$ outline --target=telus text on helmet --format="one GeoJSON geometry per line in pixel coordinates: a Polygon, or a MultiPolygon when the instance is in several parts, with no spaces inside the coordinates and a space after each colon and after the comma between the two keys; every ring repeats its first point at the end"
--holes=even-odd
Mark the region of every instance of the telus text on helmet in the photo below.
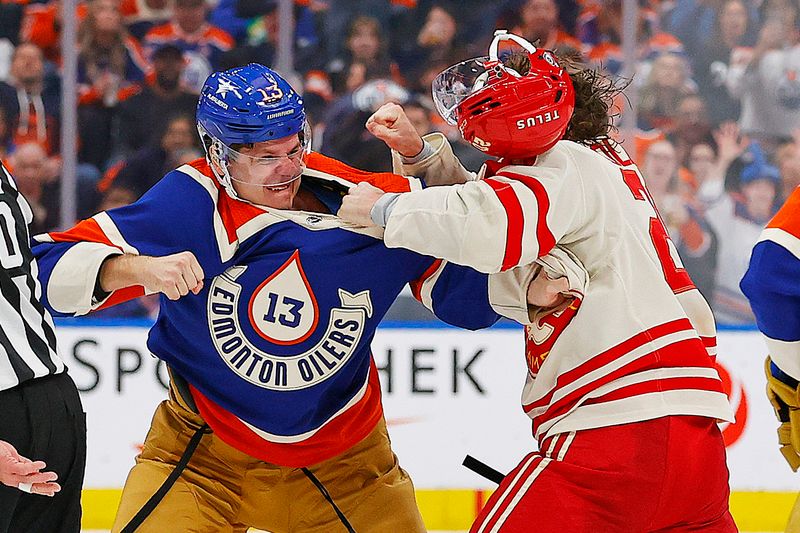
{"type": "Polygon", "coordinates": [[[519,119],[516,123],[518,129],[523,129],[551,122],[560,118],[558,110],[555,110],[529,117],[526,119],[519,119]]]}

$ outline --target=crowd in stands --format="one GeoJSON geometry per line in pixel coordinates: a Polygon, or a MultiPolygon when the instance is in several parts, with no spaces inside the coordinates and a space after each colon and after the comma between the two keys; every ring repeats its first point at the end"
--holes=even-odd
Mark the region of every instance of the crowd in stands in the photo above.
{"type": "MultiPolygon", "coordinates": [[[[720,323],[751,324],[754,318],[738,286],[762,227],[800,179],[800,0],[641,0],[636,30],[638,60],[633,81],[638,131],[618,133],[639,164],[688,272],[712,305],[720,323]]],[[[476,170],[485,159],[435,114],[429,88],[436,74],[455,62],[484,54],[495,28],[507,28],[561,54],[574,53],[611,76],[622,76],[622,0],[295,0],[293,10],[294,73],[287,73],[295,86],[302,88],[317,150],[369,171],[391,168],[390,152],[363,128],[367,117],[385,101],[402,102],[420,133],[440,130],[450,138],[466,167],[476,170]]],[[[278,36],[278,13],[276,0],[79,0],[77,10],[79,169],[79,217],[135,201],[167,171],[202,155],[193,124],[197,94],[208,73],[256,61],[274,66],[278,36]]],[[[59,220],[59,161],[61,30],[60,0],[0,0],[0,157],[11,166],[36,215],[33,232],[54,230],[59,220]]],[[[158,307],[151,298],[114,311],[119,316],[148,316],[158,307]]],[[[616,111],[626,113],[623,98],[616,111]]]]}

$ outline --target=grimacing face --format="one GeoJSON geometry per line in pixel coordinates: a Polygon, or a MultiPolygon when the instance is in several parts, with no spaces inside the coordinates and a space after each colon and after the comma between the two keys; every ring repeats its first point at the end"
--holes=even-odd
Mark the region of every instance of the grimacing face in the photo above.
{"type": "Polygon", "coordinates": [[[290,209],[300,185],[300,179],[285,183],[302,173],[304,163],[297,154],[302,151],[301,143],[298,135],[292,135],[279,139],[256,143],[249,147],[242,147],[238,155],[229,156],[228,170],[232,178],[233,187],[239,197],[255,204],[278,209],[290,209]],[[270,161],[257,158],[275,158],[270,161]]]}

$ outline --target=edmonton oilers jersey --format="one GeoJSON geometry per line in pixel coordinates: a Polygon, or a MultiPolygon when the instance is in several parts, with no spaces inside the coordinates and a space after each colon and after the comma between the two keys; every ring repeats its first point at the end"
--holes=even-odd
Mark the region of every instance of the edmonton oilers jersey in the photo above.
{"type": "MultiPolygon", "coordinates": [[[[411,282],[414,293],[445,322],[472,329],[489,326],[498,318],[488,301],[487,277],[472,270],[404,250],[385,248],[380,229],[350,227],[331,214],[269,209],[231,198],[217,183],[204,159],[195,161],[170,173],[135,204],[99,214],[64,232],[37,236],[34,250],[39,262],[45,303],[57,315],[73,315],[112,305],[144,293],[142,286],[118,290],[99,303],[92,298],[101,262],[116,253],[164,256],[189,250],[197,257],[205,276],[202,292],[171,301],[162,295],[160,314],[148,337],[148,348],[188,382],[201,414],[220,438],[240,450],[262,460],[287,466],[304,466],[330,458],[354,445],[371,431],[382,416],[379,381],[369,348],[377,326],[404,285],[411,282]]],[[[418,180],[390,174],[362,173],[318,154],[311,154],[302,183],[335,213],[341,189],[365,180],[388,191],[406,191],[422,186],[418,180]]]]}
{"type": "Polygon", "coordinates": [[[753,250],[748,269],[740,284],[742,291],[748,298],[760,330],[765,336],[767,347],[773,363],[782,371],[795,379],[800,379],[800,188],[796,188],[771,221],[767,224],[753,250]]]}

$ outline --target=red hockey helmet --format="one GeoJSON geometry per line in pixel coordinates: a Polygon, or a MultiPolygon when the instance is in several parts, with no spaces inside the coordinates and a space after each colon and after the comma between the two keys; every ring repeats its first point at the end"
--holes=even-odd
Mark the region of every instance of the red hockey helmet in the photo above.
{"type": "Polygon", "coordinates": [[[439,74],[433,83],[433,95],[438,111],[447,122],[458,127],[464,139],[480,150],[492,156],[509,159],[525,158],[538,155],[550,149],[563,137],[574,110],[575,96],[571,80],[565,69],[560,67],[550,51],[537,49],[525,39],[498,29],[490,46],[488,57],[476,58],[456,64],[439,74]],[[506,39],[515,42],[527,52],[530,62],[530,70],[524,76],[505,66],[498,56],[498,45],[506,39]]]}

